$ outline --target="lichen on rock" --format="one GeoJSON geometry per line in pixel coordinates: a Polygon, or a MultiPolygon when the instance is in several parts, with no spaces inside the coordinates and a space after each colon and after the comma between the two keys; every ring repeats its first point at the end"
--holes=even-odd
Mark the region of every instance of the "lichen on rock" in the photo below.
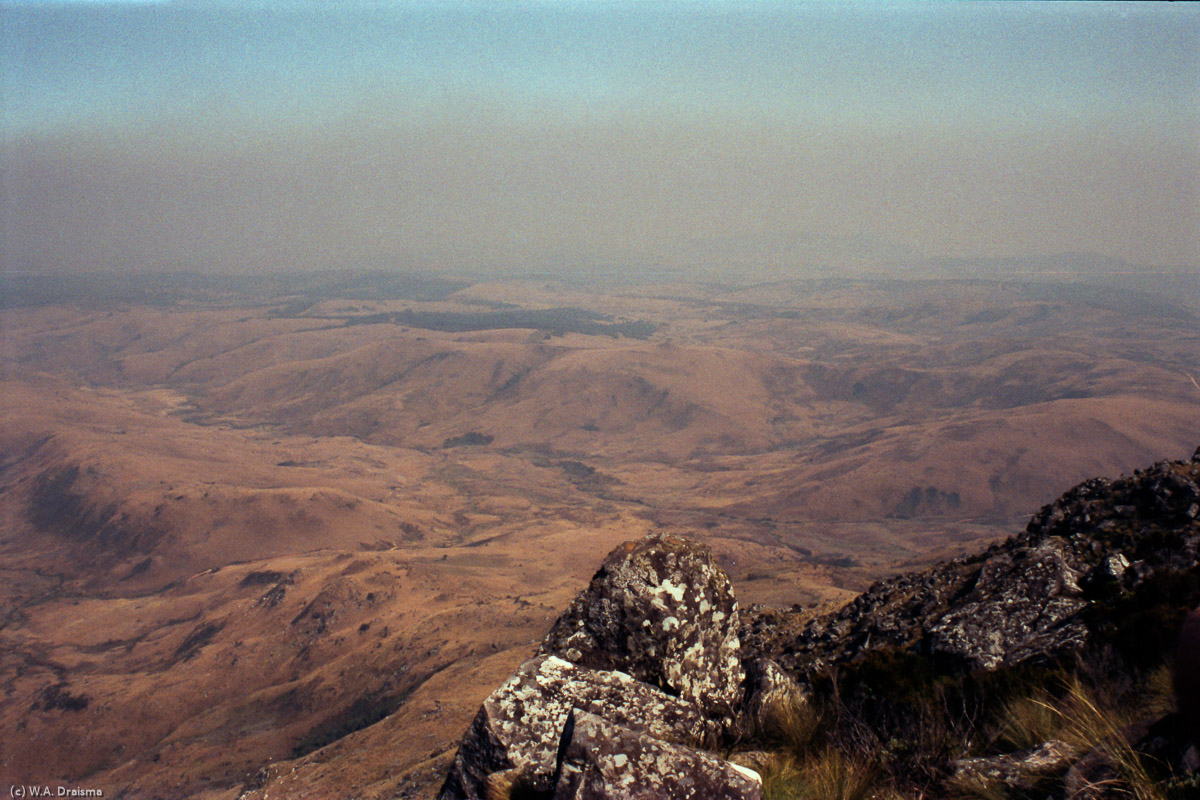
{"type": "Polygon", "coordinates": [[[596,669],[616,669],[692,702],[716,719],[732,718],[743,697],[744,670],[741,663],[738,630],[738,606],[729,580],[705,547],[675,536],[653,535],[637,542],[629,542],[610,553],[591,582],[548,632],[539,652],[596,669]]]}
{"type": "Polygon", "coordinates": [[[582,711],[574,711],[568,740],[564,738],[560,774],[552,800],[748,800],[761,800],[762,781],[755,772],[690,748],[670,744],[582,711]]]}
{"type": "MultiPolygon", "coordinates": [[[[678,537],[655,535],[614,549],[590,583],[552,627],[534,660],[527,662],[486,700],[464,737],[438,800],[480,800],[501,785],[505,794],[515,787],[532,796],[653,798],[723,798],[757,800],[759,784],[743,770],[692,747],[715,741],[734,730],[746,707],[746,678],[738,635],[738,606],[729,580],[706,548],[678,537]],[[585,724],[574,741],[566,721],[573,715],[585,724]],[[561,775],[584,775],[584,782],[563,789],[561,775]],[[600,740],[611,732],[624,750],[614,751],[600,740]],[[613,795],[596,794],[599,786],[622,787],[613,795]],[[575,762],[564,761],[566,748],[573,740],[575,762]],[[670,764],[670,780],[653,770],[670,764]],[[580,751],[585,739],[594,743],[580,751]]],[[[770,675],[772,687],[784,686],[787,678],[777,669],[770,675]]]]}
{"type": "Polygon", "coordinates": [[[579,667],[553,656],[531,659],[487,698],[465,736],[439,797],[446,800],[483,797],[486,780],[494,773],[516,771],[523,786],[533,791],[552,792],[560,739],[572,708],[599,714],[618,724],[667,741],[688,742],[705,730],[705,720],[696,707],[617,671],[598,671],[579,667]]]}
{"type": "Polygon", "coordinates": [[[955,657],[975,668],[992,669],[1017,663],[1036,657],[1043,658],[1080,647],[1087,638],[1087,628],[1077,615],[1088,603],[1080,597],[1079,574],[1064,557],[1062,540],[1049,540],[1031,549],[1003,553],[985,563],[971,593],[929,628],[931,650],[937,654],[955,657]]]}

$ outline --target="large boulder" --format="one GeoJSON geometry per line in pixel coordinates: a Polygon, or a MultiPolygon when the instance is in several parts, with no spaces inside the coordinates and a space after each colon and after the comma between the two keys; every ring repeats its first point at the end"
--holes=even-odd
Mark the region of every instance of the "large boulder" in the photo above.
{"type": "Polygon", "coordinates": [[[438,800],[477,800],[490,797],[487,787],[502,782],[519,785],[524,791],[550,793],[553,789],[560,740],[572,708],[598,715],[619,725],[659,739],[687,743],[703,738],[709,726],[698,707],[616,671],[598,671],[579,667],[554,656],[531,659],[487,698],[463,739],[438,800]]]}
{"type": "Polygon", "coordinates": [[[610,553],[588,586],[557,621],[542,643],[540,655],[555,655],[582,666],[603,670],[619,670],[697,705],[714,719],[731,720],[743,699],[745,676],[740,657],[737,604],[728,578],[705,547],[670,535],[653,535],[637,542],[629,542],[610,553]]]}
{"type": "Polygon", "coordinates": [[[583,711],[575,711],[562,743],[560,773],[552,800],[719,800],[761,800],[762,781],[753,771],[686,747],[666,743],[583,711]]]}
{"type": "Polygon", "coordinates": [[[1064,555],[1061,540],[1051,539],[1035,547],[1003,553],[985,563],[971,593],[952,610],[929,628],[931,649],[934,653],[959,659],[974,668],[992,669],[1077,649],[1086,641],[1087,629],[1077,613],[1088,604],[1081,596],[1078,573],[1064,555]]]}

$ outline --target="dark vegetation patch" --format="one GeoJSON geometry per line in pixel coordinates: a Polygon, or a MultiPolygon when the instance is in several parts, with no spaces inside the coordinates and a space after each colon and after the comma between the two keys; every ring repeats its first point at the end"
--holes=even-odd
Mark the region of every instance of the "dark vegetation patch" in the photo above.
{"type": "MultiPolygon", "coordinates": [[[[494,391],[489,399],[493,400],[513,397],[522,380],[529,372],[529,370],[515,372],[510,376],[494,391]]],[[[501,365],[497,364],[497,371],[501,365]]]]}
{"type": "Polygon", "coordinates": [[[839,435],[820,440],[810,446],[815,456],[831,456],[865,446],[879,439],[884,431],[877,429],[862,432],[839,435]]]}
{"type": "Polygon", "coordinates": [[[103,653],[118,649],[123,649],[127,652],[131,651],[134,647],[145,639],[145,634],[123,639],[110,639],[103,642],[91,645],[87,645],[79,647],[80,651],[85,653],[94,654],[103,653]]]}
{"type": "Polygon", "coordinates": [[[304,756],[382,720],[402,706],[415,687],[395,693],[388,684],[381,689],[365,694],[340,711],[308,731],[292,749],[290,757],[294,759],[304,756]]]}
{"type": "Polygon", "coordinates": [[[407,541],[419,541],[425,539],[425,533],[421,527],[415,523],[404,521],[400,521],[397,526],[403,534],[403,538],[407,541]]]}
{"type": "Polygon", "coordinates": [[[575,487],[583,491],[598,494],[605,492],[612,486],[621,484],[620,480],[604,473],[585,463],[573,459],[555,460],[543,458],[538,458],[533,461],[535,466],[546,468],[558,468],[575,487]]]}
{"type": "Polygon", "coordinates": [[[933,486],[928,486],[923,489],[919,487],[913,487],[902,497],[893,510],[891,516],[906,519],[912,518],[918,515],[931,515],[942,514],[957,510],[961,504],[960,495],[955,491],[945,492],[933,486]]]}
{"type": "Polygon", "coordinates": [[[135,552],[148,552],[161,538],[163,533],[152,526],[133,520],[127,512],[122,512],[115,503],[101,504],[91,501],[80,487],[81,470],[76,464],[54,470],[48,470],[35,479],[26,511],[27,518],[38,529],[71,540],[96,545],[108,555],[120,556],[135,552]]]}
{"type": "Polygon", "coordinates": [[[205,646],[209,644],[215,636],[223,627],[223,623],[208,623],[196,627],[176,649],[173,655],[172,663],[191,659],[205,646]]]}
{"type": "Polygon", "coordinates": [[[643,320],[612,322],[610,316],[587,310],[567,308],[499,310],[479,312],[436,312],[411,310],[345,317],[345,325],[377,324],[386,323],[446,332],[462,332],[510,329],[528,329],[541,330],[558,335],[569,333],[646,339],[658,329],[654,324],[643,320]]]}
{"type": "Polygon", "coordinates": [[[132,579],[146,573],[152,565],[153,561],[152,557],[147,556],[134,565],[130,570],[128,574],[121,579],[123,581],[132,579]]]}
{"type": "Polygon", "coordinates": [[[472,431],[461,435],[449,437],[444,440],[442,444],[442,448],[447,449],[462,446],[485,446],[491,444],[495,437],[487,434],[472,431]]]}
{"type": "Polygon", "coordinates": [[[1175,647],[1184,617],[1190,610],[1200,606],[1200,564],[1184,570],[1161,570],[1147,577],[1135,592],[1122,592],[1108,599],[1096,599],[1083,613],[1097,645],[1111,649],[1119,657],[1119,663],[1139,672],[1150,670],[1162,663],[1175,647]]]}
{"type": "Polygon", "coordinates": [[[1003,320],[1012,313],[1010,308],[1006,306],[997,306],[982,309],[968,316],[963,320],[963,324],[967,325],[991,323],[997,322],[1003,320]]]}
{"type": "Polygon", "coordinates": [[[595,468],[581,462],[572,460],[558,461],[558,465],[568,477],[573,480],[591,480],[596,478],[597,472],[595,468]]]}
{"type": "MultiPolygon", "coordinates": [[[[54,531],[67,532],[71,527],[71,523],[88,514],[85,498],[74,490],[80,474],[79,466],[71,465],[55,471],[44,472],[36,479],[31,493],[27,516],[36,527],[44,531],[54,531]]],[[[108,517],[113,513],[109,510],[108,517]]]]}
{"type": "Polygon", "coordinates": [[[31,710],[80,712],[88,707],[90,700],[88,696],[81,694],[76,695],[69,693],[67,683],[56,683],[44,688],[33,705],[31,710]]]}
{"type": "Polygon", "coordinates": [[[952,775],[951,761],[972,753],[975,741],[989,739],[988,732],[999,728],[1007,702],[1033,692],[1035,687],[1065,686],[1063,670],[1057,665],[1024,666],[993,671],[944,671],[922,654],[896,649],[869,650],[861,660],[839,666],[814,677],[812,705],[821,725],[810,747],[831,748],[854,760],[876,764],[890,784],[907,792],[927,793],[944,782],[952,775]]]}
{"type": "Polygon", "coordinates": [[[286,582],[281,582],[273,586],[256,601],[256,605],[262,605],[268,608],[272,608],[278,605],[283,599],[286,594],[286,582]]]}
{"type": "Polygon", "coordinates": [[[291,577],[286,573],[278,571],[252,571],[245,576],[238,586],[245,587],[275,584],[282,582],[291,583],[291,577]]]}
{"type": "MultiPolygon", "coordinates": [[[[292,626],[300,626],[300,630],[313,637],[321,636],[325,633],[337,615],[335,605],[328,590],[322,590],[294,617],[290,624],[292,626]]],[[[345,554],[348,558],[350,554],[345,554]]]]}
{"type": "Polygon", "coordinates": [[[844,569],[850,569],[860,566],[858,561],[852,557],[847,555],[839,555],[829,554],[831,555],[810,556],[808,560],[814,564],[829,566],[844,569]]]}

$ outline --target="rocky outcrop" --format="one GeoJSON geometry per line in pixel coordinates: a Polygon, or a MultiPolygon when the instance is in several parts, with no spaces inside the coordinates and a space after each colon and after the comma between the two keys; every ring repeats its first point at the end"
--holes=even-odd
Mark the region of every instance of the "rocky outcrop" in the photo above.
{"type": "Polygon", "coordinates": [[[698,751],[670,744],[582,711],[574,711],[569,727],[570,735],[564,740],[559,779],[553,796],[553,800],[664,800],[668,798],[683,800],[759,800],[761,796],[761,781],[757,773],[698,751]]]}
{"type": "Polygon", "coordinates": [[[1037,546],[1001,553],[983,564],[972,590],[927,629],[929,648],[935,654],[960,659],[971,667],[989,669],[1053,655],[1066,649],[1076,649],[1086,641],[1087,629],[1078,614],[1087,604],[1077,583],[1081,575],[1073,568],[1056,542],[1043,542],[1037,546]]]}
{"type": "Polygon", "coordinates": [[[510,778],[529,790],[550,793],[554,788],[558,751],[572,709],[598,714],[616,724],[656,738],[680,742],[692,742],[705,731],[703,715],[697,707],[666,694],[623,673],[582,668],[553,656],[531,659],[485,701],[464,738],[441,796],[446,799],[483,797],[488,777],[496,773],[511,773],[510,778]]]}
{"type": "Polygon", "coordinates": [[[1088,615],[1091,607],[1129,597],[1156,575],[1194,569],[1200,559],[1200,454],[1185,462],[1164,462],[1120,480],[1092,479],[1077,486],[1033,516],[1025,532],[970,559],[959,559],[879,582],[838,612],[801,621],[799,612],[756,608],[744,618],[741,636],[745,656],[772,659],[801,679],[837,664],[854,661],[870,651],[887,648],[931,655],[951,666],[990,669],[1046,660],[1080,650],[1105,622],[1088,615]]]}
{"type": "MultiPolygon", "coordinates": [[[[907,692],[945,680],[965,691],[1005,668],[1060,670],[1087,647],[1108,647],[1134,665],[1145,636],[1157,637],[1151,654],[1169,651],[1183,614],[1200,600],[1200,451],[1189,462],[1164,462],[1116,481],[1096,479],[1081,484],[1035,514],[1024,532],[978,555],[879,582],[839,611],[814,617],[799,609],[755,609],[740,615],[728,579],[703,547],[676,537],[658,535],[617,548],[544,639],[537,656],[487,699],[463,741],[439,800],[530,797],[583,800],[625,799],[760,798],[759,776],[702,750],[734,731],[770,731],[772,709],[836,692],[838,714],[862,714],[847,735],[860,737],[871,724],[887,725],[885,753],[906,753],[905,700],[881,715],[879,690],[896,673],[870,670],[913,669],[907,692]]],[[[1106,781],[1114,766],[1102,748],[1081,756],[1062,743],[1048,742],[1021,752],[937,762],[922,767],[928,779],[1041,792],[1044,778],[1084,786],[1106,781]]],[[[1200,618],[1193,614],[1179,648],[1177,685],[1181,712],[1129,731],[1128,747],[1192,781],[1199,758],[1184,733],[1200,707],[1194,673],[1200,672],[1200,618]]]]}
{"type": "MultiPolygon", "coordinates": [[[[489,800],[496,797],[621,798],[758,800],[761,784],[755,774],[703,752],[698,746],[720,740],[744,713],[746,689],[738,636],[738,609],[729,580],[705,548],[677,537],[656,535],[614,549],[587,587],[552,627],[534,659],[526,663],[486,700],[464,737],[438,800],[489,800]]],[[[777,691],[787,680],[776,667],[775,683],[762,689],[777,691]]]]}
{"type": "Polygon", "coordinates": [[[617,669],[695,704],[716,720],[731,719],[742,700],[744,679],[738,635],[738,608],[728,577],[715,563],[706,548],[678,537],[656,535],[620,546],[609,555],[587,589],[580,594],[547,634],[539,652],[595,669],[617,669]]]}

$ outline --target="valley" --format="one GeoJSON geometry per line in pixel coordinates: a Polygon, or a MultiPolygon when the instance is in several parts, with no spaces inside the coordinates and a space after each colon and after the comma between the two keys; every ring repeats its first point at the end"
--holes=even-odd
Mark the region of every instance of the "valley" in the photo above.
{"type": "Polygon", "coordinates": [[[709,545],[745,603],[832,608],[891,572],[971,552],[1019,530],[1031,514],[1078,481],[1192,453],[1200,439],[1200,329],[1195,298],[1015,280],[822,280],[734,283],[536,277],[419,279],[366,273],[229,280],[143,278],[105,293],[75,285],[23,287],[1,311],[0,454],[0,771],[14,782],[68,782],[131,798],[432,797],[461,734],[482,699],[524,659],[607,553],[620,542],[658,531],[683,534],[709,545]]]}

